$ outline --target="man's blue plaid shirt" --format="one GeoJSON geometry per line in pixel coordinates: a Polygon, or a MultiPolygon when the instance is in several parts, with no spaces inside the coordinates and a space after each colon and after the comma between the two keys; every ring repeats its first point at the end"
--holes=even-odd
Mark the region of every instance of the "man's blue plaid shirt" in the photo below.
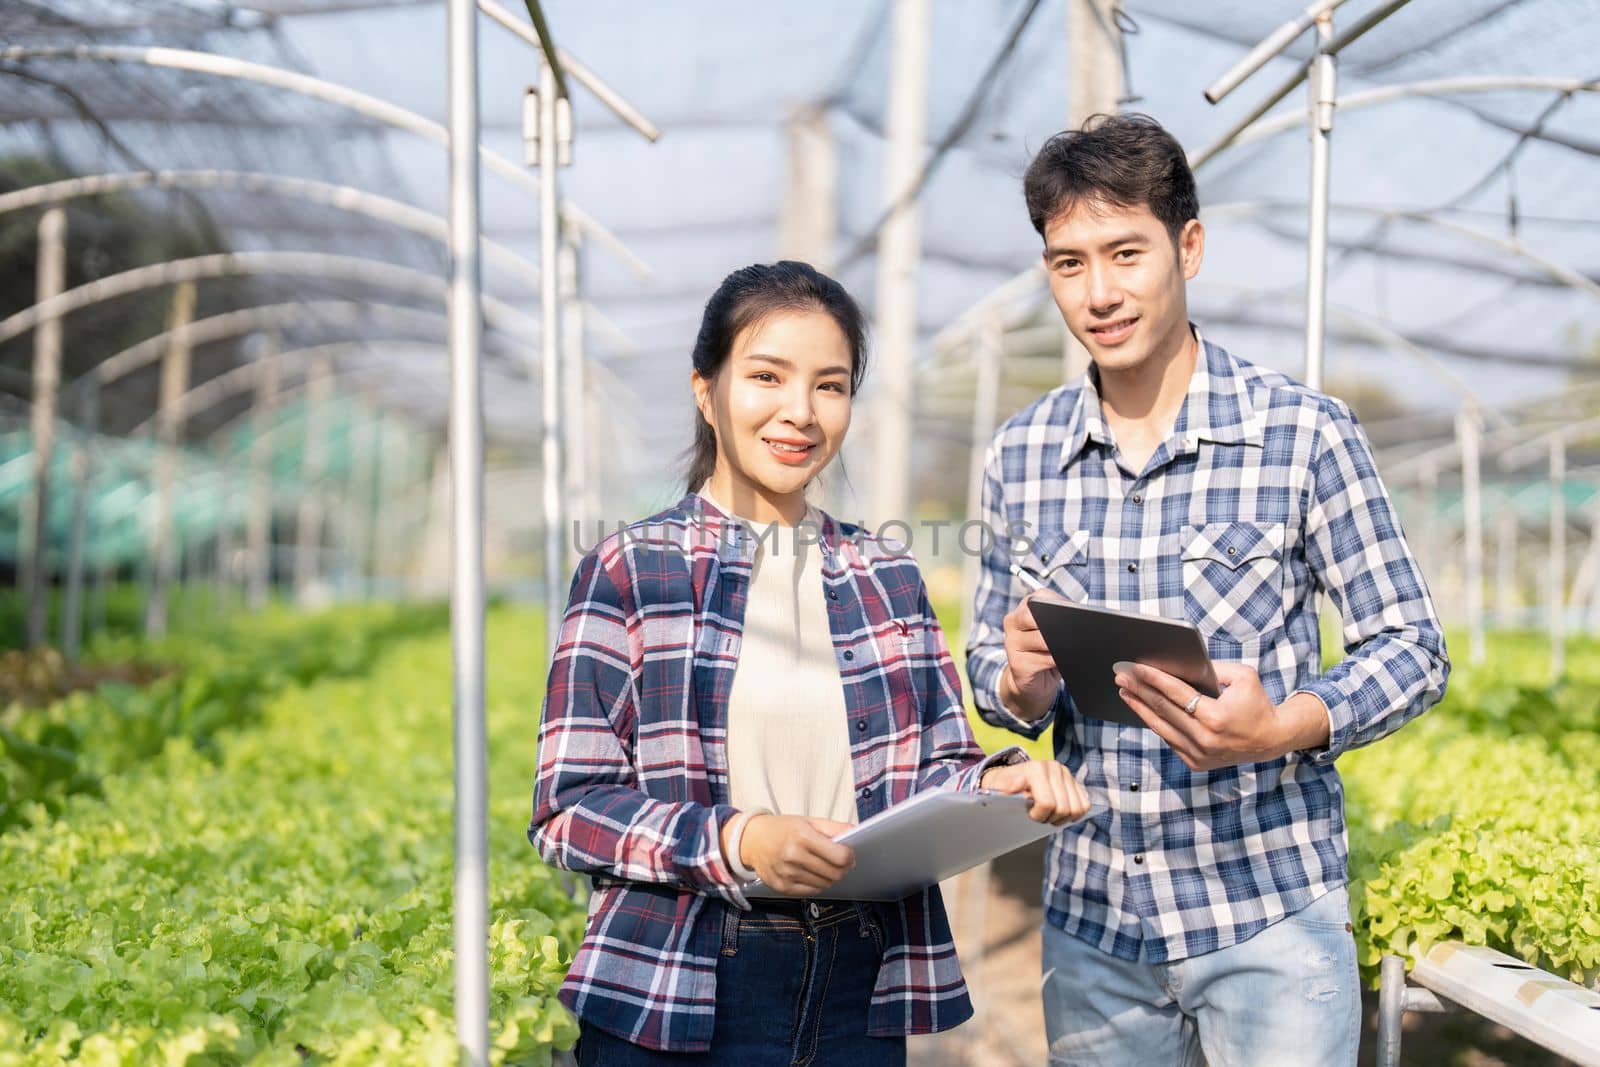
{"type": "Polygon", "coordinates": [[[1035,737],[1057,720],[1058,754],[1110,807],[1054,837],[1045,870],[1046,918],[1062,930],[1121,958],[1167,962],[1239,943],[1347,881],[1342,784],[1333,763],[1342,752],[1382,738],[1439,700],[1449,669],[1440,624],[1361,430],[1345,404],[1202,341],[1189,393],[1170,435],[1139,473],[1120,466],[1092,375],[1052,391],[1003,425],[989,450],[981,516],[998,537],[985,553],[966,661],[979,712],[989,722],[1035,737]],[[1079,716],[1065,690],[1047,718],[1029,724],[998,701],[1004,618],[1026,591],[1007,570],[1014,559],[1071,600],[1192,621],[1202,630],[1213,658],[1253,665],[1275,703],[1300,690],[1318,696],[1328,709],[1332,738],[1324,749],[1212,772],[1191,771],[1154,732],[1079,716]],[[1323,673],[1316,602],[1324,589],[1342,611],[1345,660],[1323,673]]]}

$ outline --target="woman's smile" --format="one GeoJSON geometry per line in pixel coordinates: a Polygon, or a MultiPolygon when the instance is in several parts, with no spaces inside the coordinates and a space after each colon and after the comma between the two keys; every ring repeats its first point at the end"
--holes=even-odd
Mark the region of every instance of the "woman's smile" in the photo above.
{"type": "Polygon", "coordinates": [[[851,343],[831,315],[823,311],[782,309],[758,321],[739,333],[727,362],[712,379],[693,376],[701,416],[715,431],[718,459],[708,481],[712,496],[732,507],[738,515],[757,521],[797,522],[805,512],[805,488],[835,456],[850,424],[853,385],[851,343]]]}
{"type": "Polygon", "coordinates": [[[812,442],[802,440],[798,441],[768,437],[763,439],[776,459],[780,462],[791,465],[803,465],[809,460],[817,445],[812,442]]]}

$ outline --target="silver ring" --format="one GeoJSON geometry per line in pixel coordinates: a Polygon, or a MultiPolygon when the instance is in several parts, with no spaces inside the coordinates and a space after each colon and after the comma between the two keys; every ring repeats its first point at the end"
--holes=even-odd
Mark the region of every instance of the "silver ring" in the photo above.
{"type": "Polygon", "coordinates": [[[1190,715],[1194,714],[1201,699],[1201,694],[1197,693],[1184,705],[1184,711],[1190,715]]]}

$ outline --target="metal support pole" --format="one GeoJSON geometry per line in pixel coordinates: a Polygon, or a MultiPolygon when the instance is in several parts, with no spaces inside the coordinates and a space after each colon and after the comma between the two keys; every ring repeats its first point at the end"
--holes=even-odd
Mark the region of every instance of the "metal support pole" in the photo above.
{"type": "Polygon", "coordinates": [[[1481,487],[1480,452],[1481,426],[1477,409],[1469,404],[1459,411],[1456,420],[1456,430],[1461,452],[1463,497],[1465,589],[1466,611],[1469,630],[1469,661],[1475,665],[1483,663],[1486,654],[1483,587],[1484,581],[1484,554],[1481,487]]]}
{"type": "MultiPolygon", "coordinates": [[[[838,191],[839,162],[837,141],[830,123],[827,108],[816,104],[801,104],[790,111],[785,127],[786,143],[786,181],[779,224],[778,245],[780,258],[807,262],[829,275],[836,269],[835,245],[838,237],[839,196],[838,191]]],[[[855,511],[856,505],[848,501],[842,479],[830,476],[822,481],[826,509],[838,513],[855,511]]],[[[843,469],[856,451],[847,443],[834,468],[843,469]]]]}
{"type": "Polygon", "coordinates": [[[83,597],[85,552],[90,533],[89,516],[94,478],[94,453],[97,443],[99,416],[99,391],[97,382],[91,377],[79,394],[81,441],[74,455],[72,471],[74,483],[73,508],[67,556],[67,580],[61,624],[60,642],[63,654],[68,662],[75,662],[80,655],[83,635],[83,597]]]}
{"type": "MultiPolygon", "coordinates": [[[[1587,631],[1592,634],[1600,633],[1600,575],[1597,575],[1590,592],[1585,623],[1587,631]]],[[[1590,529],[1591,544],[1590,551],[1591,555],[1600,552],[1600,515],[1594,515],[1591,520],[1590,529]]]]}
{"type": "Polygon", "coordinates": [[[495,0],[479,0],[479,8],[492,19],[532,46],[554,52],[564,72],[586,88],[621,120],[652,143],[660,138],[660,131],[619,94],[568,52],[541,39],[539,33],[548,31],[534,28],[495,0]]]}
{"type": "Polygon", "coordinates": [[[1317,51],[1308,82],[1309,94],[1308,125],[1311,147],[1307,290],[1306,339],[1304,383],[1315,389],[1322,388],[1326,321],[1327,264],[1330,187],[1331,140],[1337,89],[1336,62],[1330,47],[1333,42],[1332,14],[1325,12],[1316,18],[1317,51]]]}
{"type": "Polygon", "coordinates": [[[1503,628],[1511,627],[1516,624],[1517,601],[1516,578],[1516,550],[1519,522],[1517,515],[1509,499],[1497,516],[1496,551],[1496,625],[1503,628]]]}
{"type": "MultiPolygon", "coordinates": [[[[449,91],[449,341],[451,372],[449,433],[452,494],[451,601],[455,815],[454,953],[455,1020],[462,1061],[469,1067],[486,1067],[488,1060],[488,1018],[487,769],[485,707],[485,628],[483,498],[484,441],[481,372],[481,324],[477,66],[478,52],[475,0],[448,0],[449,91]]],[[[554,177],[548,169],[541,184],[541,199],[554,199],[554,177]]],[[[554,287],[553,250],[542,280],[545,287],[554,287]]],[[[547,345],[554,332],[552,315],[542,323],[547,345]]]]}
{"type": "MultiPolygon", "coordinates": [[[[564,502],[570,510],[572,521],[580,522],[592,518],[585,506],[589,477],[587,420],[584,399],[586,393],[585,368],[585,322],[583,305],[580,299],[579,256],[575,241],[564,232],[559,251],[561,357],[563,361],[562,434],[566,448],[564,502]]],[[[566,546],[563,557],[563,575],[574,563],[575,546],[566,546]]],[[[563,522],[563,530],[570,526],[571,522],[563,522]]]]}
{"type": "Polygon", "coordinates": [[[1377,1026],[1377,1067],[1399,1067],[1402,1036],[1402,1019],[1404,1008],[1406,981],[1405,962],[1400,956],[1384,955],[1380,965],[1380,987],[1377,1026]]]}
{"type": "MultiPolygon", "coordinates": [[[[1117,113],[1123,88],[1122,39],[1117,17],[1118,0],[1068,0],[1067,9],[1070,64],[1069,104],[1069,129],[1078,130],[1092,115],[1117,113]]],[[[1089,364],[1089,352],[1068,329],[1063,334],[1062,380],[1069,383],[1085,372],[1089,364]]]]}
{"type": "Polygon", "coordinates": [[[540,234],[542,369],[542,445],[544,518],[545,522],[544,571],[547,653],[553,656],[566,583],[565,516],[562,495],[565,487],[564,438],[562,423],[563,371],[560,347],[560,306],[558,250],[560,243],[557,178],[558,155],[556,78],[548,63],[541,63],[538,98],[537,163],[540,173],[540,234]]]}
{"type": "Polygon", "coordinates": [[[252,413],[251,468],[251,494],[247,536],[248,544],[249,573],[247,602],[250,609],[258,611],[266,607],[269,598],[272,567],[272,464],[274,445],[270,431],[275,415],[279,385],[279,363],[272,357],[280,344],[276,334],[269,334],[258,357],[261,361],[258,371],[255,400],[252,413]]]}
{"type": "Polygon", "coordinates": [[[324,476],[329,440],[330,398],[333,372],[331,360],[324,357],[314,361],[309,371],[305,402],[305,426],[301,470],[301,492],[297,520],[293,580],[297,603],[306,604],[318,574],[318,557],[321,551],[325,516],[321,482],[324,476]]]}
{"type": "Polygon", "coordinates": [[[94,577],[88,600],[88,612],[87,629],[90,634],[102,632],[107,628],[107,610],[108,588],[116,574],[116,563],[108,561],[95,568],[94,577]]]}
{"type": "Polygon", "coordinates": [[[1577,568],[1567,600],[1569,612],[1573,617],[1580,633],[1590,632],[1594,629],[1592,611],[1587,609],[1600,591],[1600,535],[1600,512],[1590,511],[1588,529],[1589,534],[1588,543],[1577,568]]]}
{"type": "Polygon", "coordinates": [[[875,332],[879,350],[875,405],[875,523],[893,520],[911,521],[910,444],[914,401],[913,370],[917,331],[917,274],[920,257],[920,207],[916,202],[902,203],[918,177],[926,151],[930,0],[895,0],[883,195],[886,207],[897,207],[882,228],[877,267],[875,332]]]}
{"type": "MultiPolygon", "coordinates": [[[[40,323],[35,335],[35,354],[33,372],[32,435],[35,472],[26,568],[27,638],[28,647],[37,647],[47,642],[49,579],[47,567],[50,508],[50,468],[53,460],[57,391],[60,379],[62,328],[60,315],[51,315],[40,323]]],[[[47,301],[64,290],[66,271],[66,212],[57,206],[44,212],[38,225],[37,302],[47,301]]]]}
{"type": "Polygon", "coordinates": [[[168,331],[176,331],[162,364],[160,412],[157,429],[160,448],[157,463],[157,514],[149,558],[150,580],[144,623],[147,637],[159,638],[166,633],[168,624],[168,592],[178,567],[178,547],[173,527],[173,502],[178,463],[177,449],[183,421],[178,401],[189,386],[191,351],[189,343],[181,328],[193,320],[197,291],[192,280],[177,284],[168,323],[168,331]]]}
{"type": "Polygon", "coordinates": [[[1418,477],[1418,498],[1421,511],[1421,539],[1423,570],[1429,574],[1439,574],[1444,564],[1440,547],[1439,520],[1438,468],[1436,461],[1430,458],[1421,465],[1418,477]]]}
{"type": "Polygon", "coordinates": [[[178,605],[178,615],[188,627],[194,628],[204,607],[199,601],[203,585],[201,581],[203,568],[203,542],[197,533],[181,546],[180,570],[176,584],[179,592],[178,605]]]}
{"type": "Polygon", "coordinates": [[[397,550],[395,561],[399,589],[404,593],[410,593],[429,525],[432,502],[432,440],[414,427],[408,427],[409,432],[402,438],[397,458],[399,484],[403,486],[406,505],[394,532],[394,544],[397,550]]]}
{"type": "MultiPolygon", "coordinates": [[[[329,503],[329,545],[325,569],[329,577],[329,584],[336,596],[347,588],[352,572],[359,573],[359,538],[357,501],[359,497],[365,438],[371,425],[357,397],[345,406],[344,465],[329,503]]],[[[325,485],[334,482],[333,474],[325,474],[325,485]]]]}
{"type": "Polygon", "coordinates": [[[347,520],[350,531],[352,560],[355,571],[356,594],[364,598],[370,595],[375,524],[373,520],[372,503],[376,485],[381,439],[381,412],[371,411],[364,414],[358,426],[352,430],[351,453],[351,490],[347,520]]]}
{"type": "Polygon", "coordinates": [[[1550,548],[1548,598],[1551,678],[1553,682],[1559,680],[1565,672],[1565,590],[1566,520],[1565,491],[1566,440],[1558,434],[1551,438],[1549,445],[1550,485],[1550,548]]]}
{"type": "Polygon", "coordinates": [[[381,590],[383,581],[390,573],[396,553],[395,548],[398,542],[395,531],[402,521],[406,500],[403,473],[404,451],[408,436],[395,418],[386,416],[381,425],[378,441],[380,452],[377,471],[377,493],[373,503],[374,541],[373,572],[381,590]]]}
{"type": "Polygon", "coordinates": [[[220,492],[220,514],[214,542],[214,563],[210,617],[219,622],[230,614],[232,605],[231,586],[235,561],[233,506],[234,487],[231,482],[225,482],[220,492]]]}
{"type": "Polygon", "coordinates": [[[783,257],[811,263],[826,274],[834,270],[834,248],[838,227],[838,149],[826,108],[816,104],[803,104],[792,111],[786,125],[787,155],[787,182],[780,223],[779,246],[783,257]]]}
{"type": "MultiPolygon", "coordinates": [[[[1004,343],[1004,323],[998,313],[993,313],[979,326],[974,337],[974,359],[975,379],[971,450],[969,454],[969,476],[965,514],[972,520],[980,516],[986,454],[995,430],[998,410],[998,394],[1002,373],[1001,363],[1004,343]]],[[[981,563],[981,553],[969,552],[963,545],[963,634],[971,632],[974,603],[981,563]]]]}
{"type": "Polygon", "coordinates": [[[610,470],[621,473],[626,460],[620,457],[627,455],[631,445],[625,440],[605,433],[607,413],[594,382],[591,378],[587,383],[583,401],[586,431],[586,455],[592,459],[588,464],[582,496],[584,514],[599,519],[603,518],[605,477],[610,470]],[[599,463],[593,459],[602,455],[616,457],[619,461],[616,465],[599,463]]]}

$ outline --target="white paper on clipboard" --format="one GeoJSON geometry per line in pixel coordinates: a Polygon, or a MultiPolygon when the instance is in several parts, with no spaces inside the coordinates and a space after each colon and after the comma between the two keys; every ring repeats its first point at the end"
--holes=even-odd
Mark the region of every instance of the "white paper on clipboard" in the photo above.
{"type": "MultiPolygon", "coordinates": [[[[1025,796],[966,790],[936,789],[923,792],[870,818],[836,838],[856,851],[856,865],[838,883],[806,899],[834,899],[893,902],[970,868],[1054,833],[1059,828],[1028,818],[1029,801],[1025,796]]],[[[745,886],[746,897],[765,898],[785,897],[757,879],[745,886]]]]}

